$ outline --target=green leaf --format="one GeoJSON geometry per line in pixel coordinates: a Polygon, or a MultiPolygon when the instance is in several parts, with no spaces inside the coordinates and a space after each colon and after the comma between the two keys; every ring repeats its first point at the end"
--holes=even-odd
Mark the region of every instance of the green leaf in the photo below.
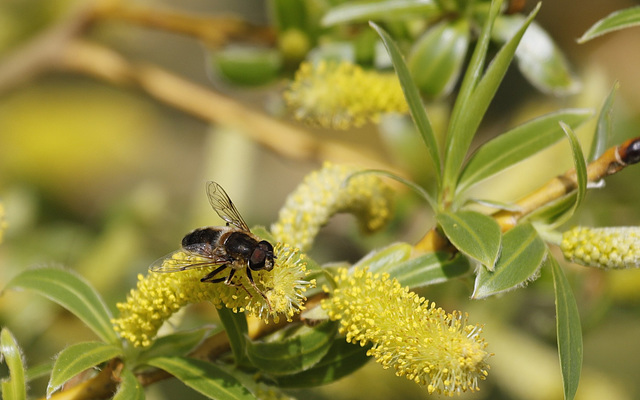
{"type": "Polygon", "coordinates": [[[121,381],[118,387],[118,389],[113,398],[113,400],[144,400],[145,396],[144,389],[135,376],[128,368],[123,368],[120,374],[121,381]]]}
{"type": "Polygon", "coordinates": [[[217,310],[218,314],[227,334],[236,365],[244,365],[246,358],[246,352],[248,329],[246,317],[244,313],[235,313],[230,309],[223,307],[217,310]]]}
{"type": "Polygon", "coordinates": [[[143,364],[148,360],[154,358],[166,356],[182,356],[187,354],[199,345],[215,328],[209,327],[205,327],[198,329],[178,332],[157,338],[150,347],[144,349],[142,353],[137,357],[136,363],[143,364]]]}
{"type": "Polygon", "coordinates": [[[416,41],[407,60],[407,64],[416,85],[424,94],[435,97],[449,94],[458,80],[468,48],[470,31],[469,22],[463,18],[456,21],[448,22],[443,22],[425,32],[423,36],[416,41]]]}
{"type": "Polygon", "coordinates": [[[449,176],[445,180],[445,189],[453,190],[448,183],[452,186],[458,179],[461,167],[474,135],[514,56],[517,47],[526,30],[539,10],[540,2],[531,14],[530,14],[521,27],[507,43],[501,48],[492,61],[467,100],[462,100],[463,104],[458,114],[452,119],[447,136],[448,141],[446,146],[447,152],[447,158],[445,162],[445,174],[449,176]]]}
{"type": "Polygon", "coordinates": [[[578,39],[578,43],[583,43],[592,39],[608,33],[626,28],[640,25],[640,6],[636,6],[614,12],[597,22],[584,33],[582,37],[578,39]]]}
{"type": "Polygon", "coordinates": [[[522,286],[529,280],[535,277],[546,255],[546,246],[533,226],[528,223],[523,223],[506,232],[503,236],[502,245],[502,253],[494,271],[488,271],[481,268],[476,278],[474,291],[472,298],[479,299],[503,292],[522,286]]]}
{"type": "Polygon", "coordinates": [[[423,103],[418,90],[403,59],[403,57],[393,39],[379,26],[372,22],[370,24],[377,32],[380,36],[391,58],[413,118],[415,124],[417,129],[420,133],[429,152],[434,169],[439,189],[440,188],[442,175],[440,157],[437,143],[434,132],[430,123],[423,103]]]}
{"type": "Polygon", "coordinates": [[[576,128],[594,115],[587,109],[567,109],[545,115],[527,122],[500,135],[479,147],[466,165],[461,175],[457,188],[459,192],[531,156],[555,143],[564,137],[564,133],[558,122],[563,121],[570,126],[576,128]]]}
{"type": "Polygon", "coordinates": [[[322,19],[321,24],[326,27],[344,23],[365,22],[372,20],[389,20],[420,16],[426,19],[441,12],[435,1],[431,0],[424,0],[420,1],[410,0],[389,0],[364,3],[358,2],[343,3],[334,7],[326,13],[322,19]]]}
{"type": "Polygon", "coordinates": [[[8,380],[3,380],[1,384],[2,394],[2,398],[9,400],[22,400],[26,399],[26,389],[25,370],[23,361],[21,351],[15,339],[10,331],[6,328],[2,328],[0,335],[0,362],[4,360],[8,368],[10,376],[8,380]]]}
{"type": "Polygon", "coordinates": [[[380,270],[385,270],[390,266],[399,264],[409,259],[412,251],[412,246],[406,243],[394,243],[386,247],[370,252],[354,264],[351,268],[357,268],[368,267],[370,272],[376,272],[380,270]]]}
{"type": "Polygon", "coordinates": [[[212,399],[238,400],[251,399],[256,399],[236,378],[215,365],[205,361],[183,357],[159,357],[149,361],[148,364],[166,371],[180,380],[191,388],[204,395],[212,399]]]}
{"type": "Polygon", "coordinates": [[[556,304],[557,340],[563,380],[564,394],[564,398],[568,400],[573,399],[577,390],[581,373],[583,354],[583,348],[581,324],[577,304],[568,281],[558,263],[552,256],[547,256],[553,275],[556,304]]]}
{"type": "Polygon", "coordinates": [[[435,252],[426,254],[396,265],[390,265],[377,271],[389,273],[392,278],[396,278],[402,286],[407,286],[413,289],[427,286],[444,282],[453,278],[462,276],[466,274],[470,271],[470,264],[467,258],[461,254],[451,257],[451,254],[446,252],[435,252]]]}
{"type": "Polygon", "coordinates": [[[491,2],[489,13],[479,37],[465,74],[458,94],[455,101],[447,133],[445,147],[446,150],[444,176],[443,183],[446,190],[452,190],[453,185],[457,179],[458,170],[467,153],[468,146],[461,146],[460,141],[465,135],[459,130],[466,112],[471,105],[469,104],[470,98],[480,79],[483,71],[487,52],[490,41],[490,35],[494,21],[500,11],[502,4],[502,0],[496,0],[491,2]]]}
{"type": "Polygon", "coordinates": [[[85,342],[72,345],[66,348],[59,353],[55,361],[51,376],[46,391],[48,397],[66,382],[80,373],[101,363],[118,356],[121,356],[123,352],[122,348],[113,345],[100,342],[85,342]]]}
{"type": "Polygon", "coordinates": [[[571,209],[554,221],[552,226],[556,227],[566,222],[575,212],[581,204],[586,194],[587,186],[587,167],[581,147],[577,137],[571,128],[563,122],[559,123],[568,138],[572,152],[576,173],[577,187],[575,201],[571,209]]]}
{"type": "Polygon", "coordinates": [[[325,322],[313,328],[306,326],[297,327],[293,335],[267,342],[249,342],[247,350],[248,357],[254,366],[269,374],[278,375],[291,375],[309,369],[320,361],[327,353],[332,345],[337,328],[337,324],[332,322],[325,322]]]}
{"type": "MultiPolygon", "coordinates": [[[[520,70],[530,83],[543,92],[558,95],[574,94],[580,87],[580,83],[570,70],[569,64],[562,52],[556,45],[546,31],[533,21],[523,36],[515,55],[520,70]]],[[[523,15],[502,15],[496,19],[492,34],[495,39],[501,42],[507,41],[523,23],[525,19],[523,15]]]]}
{"type": "Polygon", "coordinates": [[[372,346],[363,346],[348,343],[342,338],[335,338],[331,347],[323,359],[311,368],[297,374],[280,376],[274,378],[277,385],[282,388],[297,388],[324,385],[338,380],[352,373],[364,365],[370,359],[366,355],[367,350],[372,346]]]}
{"type": "Polygon", "coordinates": [[[535,210],[520,220],[523,221],[534,221],[549,225],[554,221],[558,220],[558,218],[572,208],[576,200],[576,191],[561,197],[535,210]]]}
{"type": "Polygon", "coordinates": [[[99,295],[89,283],[79,276],[68,270],[47,267],[43,268],[31,269],[24,271],[12,279],[3,290],[14,289],[30,289],[61,305],[80,319],[97,334],[100,339],[108,343],[119,344],[120,342],[110,322],[112,317],[110,312],[99,295]]]}
{"type": "Polygon", "coordinates": [[[600,111],[595,135],[590,148],[589,155],[587,160],[590,162],[595,160],[603,154],[607,147],[608,139],[612,133],[612,118],[613,106],[616,93],[620,85],[616,80],[600,111]]]}
{"type": "Polygon", "coordinates": [[[437,214],[437,220],[447,237],[456,248],[468,256],[478,261],[492,271],[500,254],[501,244],[501,234],[500,227],[494,219],[486,215],[473,211],[459,211],[457,212],[444,212],[437,214]]]}

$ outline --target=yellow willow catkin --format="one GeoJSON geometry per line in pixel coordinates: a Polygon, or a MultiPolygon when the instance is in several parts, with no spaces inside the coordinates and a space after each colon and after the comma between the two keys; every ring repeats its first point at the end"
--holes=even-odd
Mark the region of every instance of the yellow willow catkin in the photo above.
{"type": "Polygon", "coordinates": [[[618,269],[636,268],[640,267],[640,227],[616,227],[598,228],[576,227],[563,233],[561,248],[566,259],[581,264],[594,267],[618,269]]]}
{"type": "Polygon", "coordinates": [[[340,321],[340,332],[345,334],[347,342],[373,345],[368,353],[386,368],[393,368],[397,374],[427,387],[429,393],[437,393],[451,396],[462,392],[479,390],[478,382],[487,378],[489,366],[486,362],[490,355],[486,350],[487,344],[481,336],[482,326],[467,324],[467,315],[459,312],[448,313],[401,285],[396,279],[390,279],[388,274],[374,274],[365,269],[357,268],[350,272],[342,267],[335,277],[336,289],[324,288],[331,296],[322,302],[322,308],[327,311],[331,319],[340,321]]]}
{"type": "Polygon", "coordinates": [[[391,112],[402,113],[408,113],[408,107],[398,80],[395,74],[366,70],[357,65],[346,62],[331,62],[321,61],[316,65],[306,62],[301,64],[293,82],[284,96],[288,105],[294,112],[295,117],[308,123],[336,129],[344,129],[361,126],[367,122],[377,122],[382,114],[391,112]]]}
{"type": "Polygon", "coordinates": [[[272,225],[271,231],[276,240],[289,244],[300,249],[304,252],[310,248],[320,228],[326,224],[331,216],[340,212],[348,212],[354,214],[360,222],[363,230],[371,232],[382,228],[391,217],[392,192],[389,186],[383,182],[381,178],[373,174],[364,174],[348,179],[352,174],[362,169],[340,165],[336,165],[326,162],[321,169],[306,176],[302,183],[288,197],[284,205],[280,211],[278,221],[272,225]]]}
{"type": "MultiPolygon", "coordinates": [[[[282,315],[288,320],[304,308],[303,304],[306,299],[303,293],[310,287],[315,285],[315,281],[306,281],[306,263],[302,254],[296,249],[277,243],[274,249],[276,260],[272,271],[261,270],[252,273],[255,283],[268,299],[268,303],[251,285],[243,268],[236,272],[232,286],[222,282],[212,283],[199,281],[216,266],[169,273],[158,273],[150,272],[147,276],[139,275],[136,289],[132,289],[125,302],[116,304],[121,316],[112,321],[116,331],[124,338],[137,347],[145,347],[151,344],[161,326],[172,315],[186,305],[205,301],[209,301],[218,307],[227,307],[236,312],[245,311],[266,321],[271,319],[277,322],[282,315]]],[[[196,262],[196,256],[178,252],[173,257],[190,257],[196,262]]]]}

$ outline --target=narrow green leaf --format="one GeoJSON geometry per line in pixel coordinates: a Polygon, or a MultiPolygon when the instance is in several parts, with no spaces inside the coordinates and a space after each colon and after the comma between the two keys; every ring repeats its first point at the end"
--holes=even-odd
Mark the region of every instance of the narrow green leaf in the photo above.
{"type": "Polygon", "coordinates": [[[566,109],[542,116],[529,121],[500,135],[484,144],[475,152],[464,168],[457,187],[459,192],[463,191],[469,187],[531,156],[555,143],[564,137],[564,133],[558,122],[562,121],[571,127],[576,128],[593,116],[592,112],[587,109],[566,109]]]}
{"type": "Polygon", "coordinates": [[[128,368],[123,368],[120,374],[121,381],[115,394],[112,400],[144,400],[145,396],[144,389],[135,376],[128,368]]]}
{"type": "Polygon", "coordinates": [[[492,271],[500,254],[501,244],[501,234],[500,227],[494,219],[486,215],[473,211],[459,211],[454,213],[450,212],[442,212],[437,215],[437,220],[447,237],[456,248],[468,256],[478,261],[492,271]]]}
{"type": "MultiPolygon", "coordinates": [[[[459,115],[450,125],[448,136],[452,137],[447,144],[447,158],[445,164],[445,174],[449,174],[449,178],[444,182],[454,184],[458,179],[462,164],[476,131],[508,68],[511,63],[520,40],[540,8],[540,2],[521,27],[514,35],[499,51],[489,65],[486,71],[469,97],[464,103],[459,115]]],[[[454,189],[447,185],[445,189],[454,189]]]]}
{"type": "MultiPolygon", "coordinates": [[[[571,71],[569,64],[562,52],[556,45],[548,33],[537,24],[532,22],[523,37],[516,51],[515,56],[520,70],[530,83],[543,92],[558,95],[566,95],[575,93],[580,87],[580,82],[571,71]]],[[[496,19],[492,35],[497,41],[506,42],[524,22],[524,15],[503,15],[496,19]]]]}
{"type": "Polygon", "coordinates": [[[608,139],[611,135],[612,131],[612,118],[613,106],[616,93],[620,85],[616,80],[600,111],[595,135],[590,148],[589,155],[587,160],[591,162],[595,160],[603,154],[607,147],[608,139]]]}
{"type": "Polygon", "coordinates": [[[51,376],[46,391],[48,397],[66,382],[80,373],[101,363],[121,355],[123,351],[122,348],[113,345],[100,342],[85,342],[72,345],[66,348],[59,353],[55,361],[51,376]]]}
{"type": "Polygon", "coordinates": [[[2,397],[6,399],[17,400],[22,400],[26,399],[26,389],[25,370],[21,352],[17,342],[8,328],[2,328],[0,335],[0,362],[4,360],[8,368],[10,376],[8,380],[3,380],[1,385],[2,391],[2,397]]]}
{"type": "Polygon", "coordinates": [[[152,358],[167,356],[182,356],[187,354],[202,342],[215,328],[210,327],[206,327],[198,329],[178,332],[157,338],[150,347],[144,349],[142,353],[138,357],[136,361],[141,364],[152,358]]]}
{"type": "Polygon", "coordinates": [[[438,188],[440,188],[442,176],[441,163],[437,142],[423,103],[418,90],[404,61],[403,57],[393,39],[379,26],[372,22],[370,24],[377,32],[380,36],[391,58],[398,77],[411,112],[412,117],[417,128],[420,133],[429,152],[434,169],[438,188]]]}
{"type": "Polygon", "coordinates": [[[166,371],[180,380],[186,385],[207,397],[214,399],[237,400],[256,399],[235,377],[213,364],[205,361],[183,357],[160,357],[148,361],[148,364],[166,371]]]}
{"type": "Polygon", "coordinates": [[[575,212],[581,204],[586,194],[587,186],[587,168],[584,156],[579,142],[577,137],[571,128],[563,122],[559,122],[560,125],[567,136],[571,148],[576,172],[577,186],[575,201],[571,209],[552,223],[554,227],[558,226],[566,222],[575,212]]]}
{"type": "Polygon", "coordinates": [[[322,19],[321,24],[325,27],[346,23],[362,22],[366,22],[370,20],[391,20],[403,18],[420,16],[426,19],[441,12],[435,1],[431,0],[423,0],[419,1],[411,0],[388,0],[364,3],[360,2],[343,3],[334,7],[327,12],[322,19]]]}
{"type": "Polygon", "coordinates": [[[493,24],[502,7],[502,0],[492,0],[488,16],[479,37],[472,56],[461,84],[460,89],[455,101],[446,137],[445,150],[445,163],[443,183],[446,190],[453,190],[453,186],[457,178],[458,170],[467,153],[468,147],[460,144],[464,142],[465,134],[461,132],[460,127],[469,107],[470,98],[480,79],[484,68],[487,51],[490,43],[490,36],[493,24]]]}
{"type": "Polygon", "coordinates": [[[90,284],[78,275],[68,270],[47,267],[43,268],[31,269],[24,271],[12,279],[3,290],[16,289],[27,289],[32,290],[56,302],[79,318],[98,335],[101,340],[114,344],[119,344],[119,340],[110,322],[112,315],[100,296],[90,284]]]}
{"type": "Polygon", "coordinates": [[[568,281],[562,270],[555,259],[550,254],[547,258],[551,268],[553,275],[556,305],[557,340],[563,380],[564,394],[564,399],[571,400],[575,397],[580,378],[583,358],[583,348],[581,324],[577,304],[568,281]]]}
{"type": "Polygon", "coordinates": [[[298,374],[279,376],[274,379],[277,385],[282,388],[297,388],[324,385],[335,381],[354,372],[365,364],[370,359],[366,355],[367,350],[372,346],[363,346],[347,343],[344,338],[335,338],[331,347],[323,359],[311,368],[298,374]]]}
{"type": "Polygon", "coordinates": [[[470,264],[467,258],[461,254],[451,257],[451,254],[446,252],[436,252],[423,255],[396,265],[390,265],[378,271],[389,273],[392,278],[396,278],[402,286],[407,286],[413,289],[427,286],[444,282],[451,279],[465,275],[470,271],[470,264]]]}
{"type": "Polygon", "coordinates": [[[375,169],[367,169],[352,173],[347,180],[347,181],[357,176],[367,174],[374,174],[387,177],[396,181],[403,184],[427,201],[433,210],[437,209],[437,205],[435,200],[433,196],[426,190],[415,182],[411,181],[391,172],[383,170],[375,169]]]}
{"type": "Polygon", "coordinates": [[[299,327],[293,335],[277,340],[266,342],[249,342],[247,350],[248,357],[254,366],[269,374],[278,375],[290,375],[309,369],[320,361],[327,353],[332,345],[337,328],[337,324],[332,322],[325,322],[313,328],[305,326],[299,327]]]}
{"type": "Polygon", "coordinates": [[[217,310],[220,319],[227,333],[236,365],[244,365],[246,358],[246,352],[248,329],[246,317],[244,313],[235,313],[230,309],[223,307],[217,310]]]}
{"type": "Polygon", "coordinates": [[[412,251],[412,246],[406,243],[399,242],[401,243],[394,243],[386,247],[372,251],[363,257],[352,266],[352,268],[357,268],[368,267],[369,271],[376,272],[380,270],[385,270],[390,266],[399,264],[409,259],[412,251]]]}
{"type": "Polygon", "coordinates": [[[578,39],[578,43],[583,43],[592,39],[611,32],[640,25],[640,6],[636,6],[614,12],[597,22],[584,33],[583,36],[578,39]]]}
{"type": "Polygon", "coordinates": [[[528,223],[518,225],[504,234],[502,242],[502,253],[494,271],[488,271],[481,268],[476,278],[474,291],[472,298],[479,299],[503,292],[522,286],[529,280],[535,277],[546,255],[546,246],[533,226],[528,223]]]}
{"type": "Polygon", "coordinates": [[[467,19],[462,18],[456,21],[443,22],[427,30],[423,36],[416,41],[408,57],[407,64],[416,85],[425,95],[436,97],[449,94],[455,85],[459,77],[468,48],[470,32],[470,27],[467,19]]]}

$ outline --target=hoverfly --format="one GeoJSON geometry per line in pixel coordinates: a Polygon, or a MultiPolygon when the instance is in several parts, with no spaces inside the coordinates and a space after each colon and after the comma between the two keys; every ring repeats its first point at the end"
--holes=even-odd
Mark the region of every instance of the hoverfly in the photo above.
{"type": "Polygon", "coordinates": [[[198,228],[185,235],[181,244],[181,249],[155,261],[149,268],[151,272],[168,273],[213,266],[219,266],[199,280],[203,282],[223,282],[227,285],[233,285],[232,280],[236,272],[242,268],[246,268],[246,273],[250,283],[258,293],[262,295],[269,304],[265,295],[256,285],[250,271],[272,270],[275,258],[273,247],[268,241],[260,239],[252,233],[224,189],[217,182],[209,181],[206,186],[209,202],[218,215],[226,222],[226,226],[218,226],[198,228]],[[198,261],[187,258],[172,258],[175,253],[185,253],[191,256],[195,256],[198,261]],[[226,277],[219,275],[228,267],[230,271],[226,277]]]}

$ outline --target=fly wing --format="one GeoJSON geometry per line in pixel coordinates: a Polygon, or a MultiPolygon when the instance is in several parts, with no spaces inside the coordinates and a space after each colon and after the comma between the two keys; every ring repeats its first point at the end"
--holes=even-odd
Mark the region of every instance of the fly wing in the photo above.
{"type": "Polygon", "coordinates": [[[161,258],[160,258],[150,265],[149,271],[159,273],[164,273],[175,272],[212,266],[221,265],[227,263],[229,259],[225,259],[212,255],[206,257],[203,253],[197,252],[197,249],[189,249],[185,248],[185,249],[175,251],[161,258]]]}
{"type": "Polygon", "coordinates": [[[207,184],[207,193],[210,204],[220,217],[227,222],[227,225],[232,225],[244,231],[248,232],[250,231],[246,223],[223,188],[220,185],[213,181],[209,181],[207,184]]]}

